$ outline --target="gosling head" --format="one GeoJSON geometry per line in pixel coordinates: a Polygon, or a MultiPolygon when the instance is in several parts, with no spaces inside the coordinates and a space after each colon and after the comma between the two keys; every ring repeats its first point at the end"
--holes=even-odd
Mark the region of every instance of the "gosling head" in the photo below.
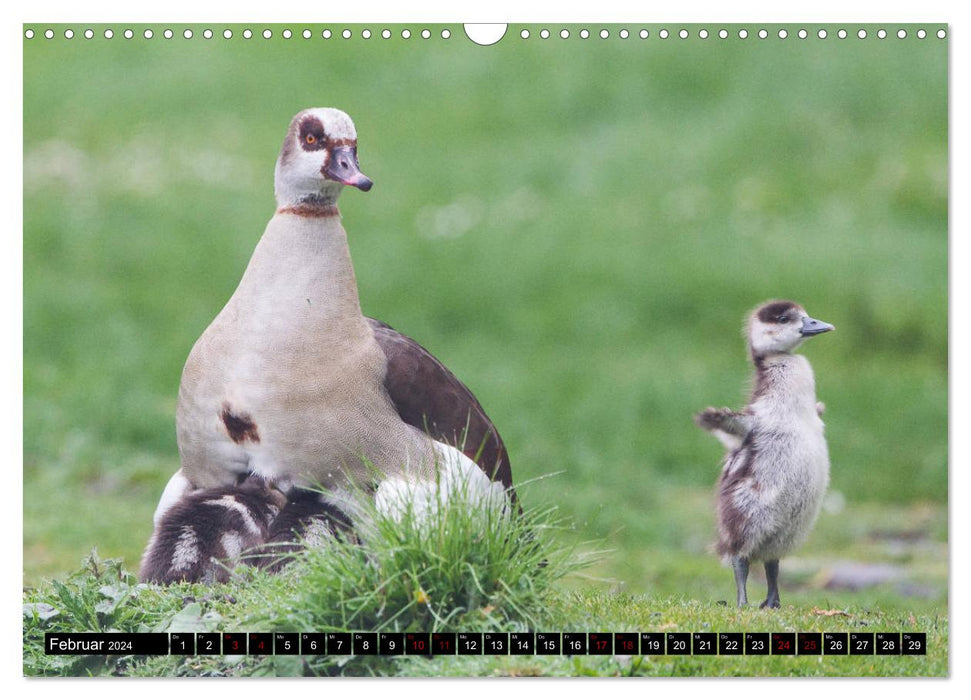
{"type": "Polygon", "coordinates": [[[765,303],[752,312],[748,321],[747,332],[751,357],[756,361],[769,355],[790,353],[809,337],[834,330],[833,325],[810,317],[802,307],[794,302],[785,300],[777,300],[765,303]]]}
{"type": "Polygon", "coordinates": [[[357,156],[357,136],[353,122],[345,112],[331,108],[312,108],[300,112],[292,119],[277,162],[275,172],[275,191],[278,208],[306,205],[334,205],[345,184],[366,192],[371,189],[373,182],[360,171],[357,156]]]}

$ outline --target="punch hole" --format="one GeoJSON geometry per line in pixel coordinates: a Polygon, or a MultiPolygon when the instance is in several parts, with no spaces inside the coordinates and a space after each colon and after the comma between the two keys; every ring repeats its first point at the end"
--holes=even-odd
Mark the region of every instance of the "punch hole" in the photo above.
{"type": "Polygon", "coordinates": [[[788,36],[788,31],[784,29],[780,29],[778,33],[778,37],[781,39],[786,39],[788,36]]]}
{"type": "Polygon", "coordinates": [[[361,33],[362,38],[366,40],[371,38],[372,34],[372,32],[368,29],[363,29],[361,33]]]}
{"type": "Polygon", "coordinates": [[[761,29],[757,34],[759,38],[764,40],[768,37],[768,33],[766,29],[761,29]]]}
{"type": "Polygon", "coordinates": [[[45,31],[44,35],[48,40],[53,39],[54,35],[54,34],[53,30],[49,29],[45,31]]]}
{"type": "Polygon", "coordinates": [[[867,33],[865,29],[860,29],[857,34],[858,38],[862,40],[866,38],[867,37],[867,33]]]}
{"type": "Polygon", "coordinates": [[[284,29],[281,34],[284,39],[288,39],[292,38],[293,35],[291,30],[289,29],[284,29]]]}
{"type": "Polygon", "coordinates": [[[208,40],[213,38],[214,34],[212,30],[207,28],[203,32],[203,37],[208,40]]]}
{"type": "Polygon", "coordinates": [[[748,38],[748,33],[746,29],[740,29],[738,33],[739,38],[744,39],[748,38]]]}
{"type": "Polygon", "coordinates": [[[583,39],[587,39],[589,36],[589,31],[586,29],[582,29],[579,34],[582,40],[583,39]]]}
{"type": "Polygon", "coordinates": [[[521,38],[525,40],[529,38],[530,37],[530,33],[528,29],[522,29],[520,33],[521,38]]]}
{"type": "Polygon", "coordinates": [[[93,38],[94,34],[93,30],[89,29],[86,29],[83,34],[84,38],[89,40],[93,38]]]}
{"type": "Polygon", "coordinates": [[[619,33],[620,38],[626,40],[629,36],[629,31],[626,29],[621,29],[619,33]]]}
{"type": "Polygon", "coordinates": [[[148,40],[152,39],[154,36],[154,32],[150,29],[146,29],[143,33],[144,38],[148,40]]]}
{"type": "Polygon", "coordinates": [[[464,24],[464,30],[467,37],[475,43],[481,46],[488,46],[493,45],[500,41],[505,35],[507,28],[507,24],[464,24]]]}
{"type": "Polygon", "coordinates": [[[808,36],[808,31],[804,29],[800,29],[797,34],[800,39],[806,39],[808,36]]]}
{"type": "Polygon", "coordinates": [[[28,28],[25,32],[25,38],[28,39],[33,39],[35,34],[33,30],[28,28]]]}
{"type": "Polygon", "coordinates": [[[171,29],[167,29],[163,31],[163,37],[166,39],[171,39],[174,35],[174,34],[171,29]]]}
{"type": "Polygon", "coordinates": [[[223,33],[223,37],[226,39],[231,39],[233,35],[233,33],[230,29],[226,29],[223,33]]]}
{"type": "MultiPolygon", "coordinates": [[[[649,36],[649,31],[646,29],[642,29],[639,33],[639,37],[643,40],[648,38],[649,36]]],[[[603,38],[607,37],[602,34],[603,38]]]]}
{"type": "Polygon", "coordinates": [[[421,33],[421,37],[426,40],[430,38],[431,34],[431,33],[428,29],[424,29],[421,33]]]}
{"type": "Polygon", "coordinates": [[[838,30],[837,35],[839,39],[845,39],[847,35],[847,33],[845,29],[842,29],[838,30]]]}
{"type": "Polygon", "coordinates": [[[73,30],[69,29],[68,29],[64,31],[64,37],[67,39],[72,39],[74,35],[74,34],[73,30]]]}
{"type": "Polygon", "coordinates": [[[728,38],[729,34],[727,30],[725,29],[721,29],[718,33],[719,38],[723,39],[723,40],[728,38]]]}
{"type": "Polygon", "coordinates": [[[352,36],[352,32],[350,29],[346,29],[342,31],[341,36],[346,40],[351,38],[352,36]]]}
{"type": "Polygon", "coordinates": [[[907,34],[907,33],[904,29],[900,29],[897,33],[897,38],[902,39],[906,38],[907,34]]]}
{"type": "Polygon", "coordinates": [[[386,39],[386,40],[391,38],[392,34],[390,30],[388,29],[384,29],[381,33],[382,38],[386,39]]]}
{"type": "Polygon", "coordinates": [[[302,37],[306,40],[311,38],[312,36],[312,31],[309,29],[304,29],[301,34],[302,37]]]}
{"type": "Polygon", "coordinates": [[[321,34],[322,38],[326,39],[330,39],[332,35],[332,31],[328,29],[324,29],[321,34]]]}
{"type": "Polygon", "coordinates": [[[922,29],[919,29],[916,34],[919,39],[923,39],[926,38],[926,31],[922,29]]]}
{"type": "Polygon", "coordinates": [[[441,33],[441,37],[444,39],[449,39],[451,35],[450,29],[444,28],[441,33]]]}
{"type": "Polygon", "coordinates": [[[247,28],[242,33],[243,38],[247,40],[251,38],[252,38],[253,34],[251,30],[247,28]]]}
{"type": "Polygon", "coordinates": [[[114,35],[114,31],[109,28],[104,31],[104,35],[105,39],[112,39],[114,35]]]}
{"type": "Polygon", "coordinates": [[[570,34],[568,30],[564,29],[560,31],[560,37],[561,39],[565,39],[569,38],[570,34]]]}
{"type": "Polygon", "coordinates": [[[545,40],[549,38],[550,34],[549,30],[547,29],[542,29],[540,33],[540,37],[545,40]]]}
{"type": "Polygon", "coordinates": [[[887,33],[884,29],[880,29],[877,33],[877,38],[882,39],[886,38],[887,34],[887,33]]]}
{"type": "Polygon", "coordinates": [[[661,39],[667,39],[669,35],[669,31],[665,29],[661,29],[658,34],[661,39]]]}
{"type": "Polygon", "coordinates": [[[679,36],[682,40],[687,39],[689,35],[687,30],[683,29],[679,31],[679,36]]]}
{"type": "Polygon", "coordinates": [[[193,32],[189,29],[185,29],[183,33],[183,37],[186,39],[191,39],[193,36],[193,32]]]}
{"type": "Polygon", "coordinates": [[[600,38],[603,39],[607,39],[609,36],[609,31],[606,29],[602,29],[599,34],[600,38]]]}
{"type": "Polygon", "coordinates": [[[702,39],[707,39],[709,35],[709,32],[705,29],[701,29],[698,34],[698,36],[702,39]]]}
{"type": "Polygon", "coordinates": [[[130,29],[126,29],[123,34],[124,38],[128,40],[132,39],[134,35],[134,31],[130,29]]]}
{"type": "Polygon", "coordinates": [[[827,37],[827,33],[825,29],[822,29],[818,30],[817,35],[819,39],[826,39],[827,37]]]}
{"type": "Polygon", "coordinates": [[[272,36],[272,31],[268,29],[265,29],[262,33],[263,38],[266,39],[270,39],[272,36]]]}
{"type": "Polygon", "coordinates": [[[944,29],[940,29],[937,33],[937,37],[940,39],[944,39],[947,35],[945,30],[944,29]]]}
{"type": "Polygon", "coordinates": [[[406,28],[402,30],[401,34],[402,38],[407,39],[411,37],[411,30],[406,28]]]}

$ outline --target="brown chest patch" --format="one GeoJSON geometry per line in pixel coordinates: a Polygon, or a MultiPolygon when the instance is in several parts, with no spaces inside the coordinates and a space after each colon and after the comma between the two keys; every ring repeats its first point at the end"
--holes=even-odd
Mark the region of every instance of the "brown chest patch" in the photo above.
{"type": "Polygon", "coordinates": [[[249,414],[244,412],[234,412],[228,402],[223,402],[220,417],[227,430],[229,436],[236,444],[241,444],[247,441],[251,441],[256,443],[260,443],[260,437],[256,425],[249,414]]]}

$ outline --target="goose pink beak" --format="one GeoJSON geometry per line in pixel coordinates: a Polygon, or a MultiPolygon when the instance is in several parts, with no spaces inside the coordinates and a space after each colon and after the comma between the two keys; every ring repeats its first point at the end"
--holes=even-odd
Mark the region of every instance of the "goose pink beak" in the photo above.
{"type": "Polygon", "coordinates": [[[325,178],[360,189],[365,192],[369,191],[374,183],[360,171],[355,146],[340,146],[330,150],[327,162],[321,171],[325,178]]]}

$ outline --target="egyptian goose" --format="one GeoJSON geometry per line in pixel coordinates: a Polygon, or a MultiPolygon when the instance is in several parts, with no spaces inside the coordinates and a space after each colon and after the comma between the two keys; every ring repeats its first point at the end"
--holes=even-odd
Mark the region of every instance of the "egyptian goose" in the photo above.
{"type": "Polygon", "coordinates": [[[760,607],[780,607],[778,584],[779,559],[801,544],[807,537],[818,514],[829,479],[829,458],[821,415],[823,406],[816,401],[814,374],[806,357],[792,353],[806,338],[833,330],[834,326],[810,317],[800,305],[790,301],[771,301],[760,306],[748,317],[747,330],[749,353],[755,372],[754,390],[746,407],[737,413],[727,408],[709,408],[695,416],[696,424],[714,434],[728,448],[717,490],[718,552],[734,569],[738,606],[747,605],[746,584],[750,561],[763,561],[769,590],[760,607]]]}
{"type": "Polygon", "coordinates": [[[183,466],[165,488],[154,517],[157,529],[169,510],[200,489],[229,488],[254,475],[300,504],[304,516],[314,509],[294,489],[323,489],[322,508],[340,510],[350,488],[398,494],[402,483],[433,484],[441,471],[466,474],[484,494],[502,490],[515,502],[509,457],[499,433],[471,391],[421,345],[383,323],[362,315],[347,238],[336,203],[345,185],[367,192],[373,184],[358,168],[356,129],[346,113],[326,107],[299,112],[290,123],[275,169],[276,209],[234,294],[192,348],[182,375],[176,414],[177,440],[183,466]]]}
{"type": "Polygon", "coordinates": [[[238,485],[195,490],[173,505],[159,518],[142,560],[139,577],[141,581],[164,584],[185,581],[211,583],[227,581],[233,568],[263,544],[270,534],[272,524],[286,503],[286,498],[260,478],[250,478],[238,485]]]}

